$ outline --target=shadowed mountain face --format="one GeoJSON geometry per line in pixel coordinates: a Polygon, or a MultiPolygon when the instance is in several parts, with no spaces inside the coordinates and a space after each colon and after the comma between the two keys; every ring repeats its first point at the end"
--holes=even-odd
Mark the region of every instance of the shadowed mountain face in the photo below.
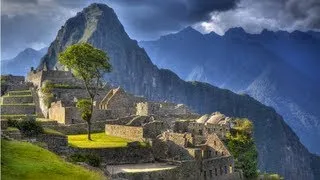
{"type": "Polygon", "coordinates": [[[20,75],[24,76],[30,71],[30,67],[34,67],[38,66],[39,63],[42,56],[46,53],[47,49],[48,48],[44,48],[39,50],[38,51],[31,48],[28,48],[18,54],[17,56],[12,59],[4,60],[1,61],[1,74],[7,74],[20,75]]]}
{"type": "Polygon", "coordinates": [[[296,31],[291,33],[281,31],[277,32],[264,31],[260,34],[253,35],[247,33],[241,28],[233,28],[226,32],[224,36],[220,36],[212,32],[204,35],[189,27],[179,32],[161,37],[158,41],[141,42],[140,45],[144,47],[155,64],[163,68],[168,68],[172,70],[185,80],[198,80],[210,83],[223,88],[228,88],[235,92],[244,92],[248,94],[266,105],[274,107],[284,118],[297,134],[310,151],[320,154],[320,144],[317,142],[320,137],[320,96],[318,92],[320,92],[320,72],[318,69],[320,66],[320,41],[319,37],[320,33],[312,32],[305,33],[296,31]]]}
{"type": "MultiPolygon", "coordinates": [[[[314,175],[313,164],[317,164],[316,158],[312,159],[313,157],[301,143],[296,135],[277,113],[272,108],[265,106],[247,95],[238,95],[228,90],[224,90],[205,83],[195,82],[185,82],[170,70],[159,69],[153,64],[144,50],[138,46],[137,42],[129,38],[113,10],[106,5],[98,4],[92,4],[74,17],[69,19],[59,31],[57,36],[50,46],[47,53],[43,58],[38,68],[42,69],[46,64],[49,69],[63,69],[57,62],[57,55],[69,45],[80,42],[88,42],[96,47],[106,51],[110,57],[113,68],[113,72],[105,76],[105,79],[113,85],[119,85],[131,93],[144,96],[151,100],[166,100],[178,103],[183,103],[200,113],[219,111],[229,116],[243,117],[247,117],[254,122],[255,134],[254,133],[259,153],[259,166],[262,171],[266,171],[277,172],[283,175],[288,179],[314,179],[314,175]]],[[[188,65],[187,63],[180,66],[188,65]]],[[[256,73],[254,69],[252,73],[256,73]]]]}

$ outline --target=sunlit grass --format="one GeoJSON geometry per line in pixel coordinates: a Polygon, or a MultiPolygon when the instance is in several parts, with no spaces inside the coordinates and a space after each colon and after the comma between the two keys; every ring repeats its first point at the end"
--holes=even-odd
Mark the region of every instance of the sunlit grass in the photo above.
{"type": "Polygon", "coordinates": [[[69,145],[74,146],[72,147],[87,148],[108,148],[121,147],[125,147],[129,146],[126,144],[133,141],[119,137],[107,135],[104,133],[94,133],[92,134],[91,135],[92,141],[89,141],[87,138],[87,134],[75,135],[68,135],[68,139],[69,145]]]}
{"type": "Polygon", "coordinates": [[[53,180],[82,179],[95,180],[104,179],[104,176],[100,173],[88,170],[80,166],[70,163],[66,162],[61,158],[53,153],[47,150],[37,146],[30,143],[15,141],[8,141],[2,139],[1,144],[1,179],[10,180],[38,180],[42,179],[49,180],[53,180]]]}

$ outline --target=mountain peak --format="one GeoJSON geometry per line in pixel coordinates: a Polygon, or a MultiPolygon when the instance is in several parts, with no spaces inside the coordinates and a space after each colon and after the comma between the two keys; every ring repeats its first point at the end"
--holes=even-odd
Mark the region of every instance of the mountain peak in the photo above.
{"type": "Polygon", "coordinates": [[[245,30],[241,27],[234,27],[236,28],[231,28],[226,31],[225,34],[226,35],[238,35],[247,34],[245,30]]]}

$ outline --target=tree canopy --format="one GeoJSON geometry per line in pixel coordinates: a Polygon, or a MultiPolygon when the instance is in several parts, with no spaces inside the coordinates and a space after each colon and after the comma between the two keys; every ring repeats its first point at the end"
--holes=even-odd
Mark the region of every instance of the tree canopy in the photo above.
{"type": "Polygon", "coordinates": [[[81,79],[86,87],[90,97],[95,95],[97,89],[101,84],[101,80],[104,74],[110,72],[112,68],[110,63],[109,58],[105,52],[92,46],[91,44],[87,43],[81,43],[75,44],[70,46],[63,52],[59,54],[59,63],[71,70],[75,77],[81,79]]]}
{"type": "Polygon", "coordinates": [[[258,163],[258,154],[253,138],[253,126],[252,122],[247,119],[236,119],[232,121],[233,125],[232,130],[231,128],[230,133],[227,134],[227,141],[226,143],[229,150],[234,157],[235,159],[235,166],[240,169],[242,169],[245,177],[248,178],[253,178],[257,176],[258,175],[258,171],[257,167],[258,163]]]}
{"type": "Polygon", "coordinates": [[[104,74],[111,71],[111,65],[109,61],[109,58],[105,52],[99,49],[98,49],[87,43],[81,43],[68,46],[66,50],[59,54],[59,63],[70,69],[75,77],[82,80],[87,91],[89,95],[89,100],[81,100],[76,104],[81,113],[82,119],[86,121],[88,126],[88,139],[91,140],[91,120],[93,112],[93,102],[99,88],[102,87],[102,81],[104,74]]]}

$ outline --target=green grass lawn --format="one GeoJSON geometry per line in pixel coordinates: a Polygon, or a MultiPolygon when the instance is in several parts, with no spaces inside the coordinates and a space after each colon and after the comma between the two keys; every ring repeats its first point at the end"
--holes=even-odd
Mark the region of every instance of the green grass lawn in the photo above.
{"type": "Polygon", "coordinates": [[[72,147],[89,148],[104,148],[123,147],[127,147],[127,143],[132,141],[124,138],[107,135],[103,132],[104,133],[95,133],[91,134],[92,141],[89,141],[87,138],[87,134],[75,135],[68,135],[68,139],[69,145],[74,146],[72,147]]]}
{"type": "Polygon", "coordinates": [[[53,153],[45,149],[39,147],[30,143],[15,141],[8,141],[2,139],[1,144],[1,179],[6,180],[43,180],[41,179],[50,180],[70,180],[68,179],[95,180],[104,179],[103,175],[97,172],[91,171],[80,166],[70,163],[66,162],[61,158],[53,153]]]}

